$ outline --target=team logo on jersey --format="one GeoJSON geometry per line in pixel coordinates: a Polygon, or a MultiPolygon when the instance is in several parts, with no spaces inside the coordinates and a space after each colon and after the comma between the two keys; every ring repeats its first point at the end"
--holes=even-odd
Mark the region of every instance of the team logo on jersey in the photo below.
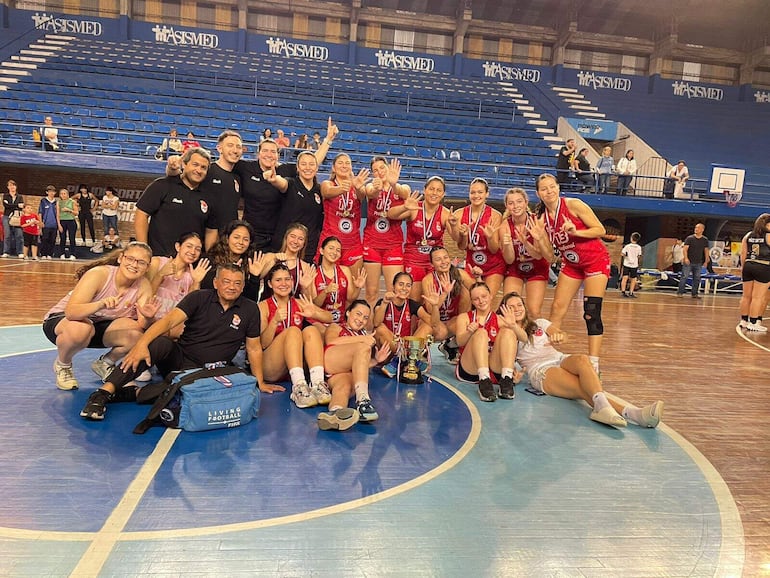
{"type": "Polygon", "coordinates": [[[320,205],[321,203],[321,198],[319,194],[315,192],[314,197],[316,204],[320,205]]]}
{"type": "Polygon", "coordinates": [[[576,252],[572,251],[565,251],[563,254],[564,258],[569,262],[574,264],[579,262],[579,256],[576,252]]]}
{"type": "Polygon", "coordinates": [[[234,179],[233,182],[233,184],[235,192],[239,193],[240,191],[240,186],[239,181],[234,179]]]}
{"type": "Polygon", "coordinates": [[[542,329],[543,328],[538,327],[534,332],[534,336],[541,337],[539,336],[543,336],[544,332],[542,329]]]}
{"type": "Polygon", "coordinates": [[[337,309],[336,309],[331,312],[332,314],[332,319],[334,323],[338,323],[340,321],[341,317],[341,311],[337,309]]]}
{"type": "Polygon", "coordinates": [[[238,329],[240,325],[242,320],[241,319],[237,314],[234,314],[231,322],[230,327],[237,330],[238,329]]]}
{"type": "Polygon", "coordinates": [[[203,200],[201,200],[200,203],[201,212],[205,214],[208,212],[208,204],[203,200]]]}
{"type": "Polygon", "coordinates": [[[351,220],[343,218],[339,220],[338,227],[341,232],[347,234],[351,233],[353,229],[353,224],[351,220]]]}
{"type": "Polygon", "coordinates": [[[418,252],[421,254],[429,254],[431,250],[432,247],[428,245],[420,245],[422,246],[418,246],[418,252]]]}
{"type": "Polygon", "coordinates": [[[380,233],[386,233],[390,228],[390,224],[388,220],[383,218],[379,218],[375,223],[375,229],[380,233]]]}
{"type": "Polygon", "coordinates": [[[479,265],[483,265],[486,264],[487,260],[487,255],[483,252],[479,251],[477,251],[472,254],[472,260],[475,264],[479,265]]]}
{"type": "Polygon", "coordinates": [[[524,262],[519,264],[519,270],[524,273],[528,273],[532,271],[534,267],[533,266],[531,262],[524,262]]]}

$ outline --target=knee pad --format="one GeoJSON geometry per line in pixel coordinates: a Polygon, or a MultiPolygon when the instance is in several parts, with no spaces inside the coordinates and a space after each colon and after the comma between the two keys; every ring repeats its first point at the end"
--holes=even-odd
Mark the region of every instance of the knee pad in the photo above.
{"type": "Polygon", "coordinates": [[[584,313],[583,317],[586,323],[587,333],[589,336],[594,335],[603,335],[603,325],[601,315],[603,298],[599,297],[584,297],[583,303],[584,307],[584,313]]]}

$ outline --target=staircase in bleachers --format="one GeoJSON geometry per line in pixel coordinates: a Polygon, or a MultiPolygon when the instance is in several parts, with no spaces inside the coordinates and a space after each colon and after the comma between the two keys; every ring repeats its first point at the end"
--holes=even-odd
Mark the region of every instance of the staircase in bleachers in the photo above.
{"type": "Polygon", "coordinates": [[[168,47],[159,55],[156,45],[139,41],[111,42],[49,36],[34,46],[34,67],[6,92],[0,110],[0,144],[29,146],[29,134],[50,113],[59,125],[59,136],[66,151],[143,157],[151,154],[173,126],[181,135],[191,130],[205,147],[213,148],[217,136],[226,128],[239,130],[248,146],[255,146],[264,127],[300,134],[324,131],[329,113],[343,129],[334,150],[349,152],[358,164],[367,164],[373,154],[401,156],[406,177],[419,181],[436,172],[449,180],[466,181],[471,177],[483,176],[495,186],[531,185],[533,175],[552,169],[554,132],[521,95],[491,83],[437,73],[412,73],[362,65],[356,66],[241,54],[230,50],[168,47]]]}

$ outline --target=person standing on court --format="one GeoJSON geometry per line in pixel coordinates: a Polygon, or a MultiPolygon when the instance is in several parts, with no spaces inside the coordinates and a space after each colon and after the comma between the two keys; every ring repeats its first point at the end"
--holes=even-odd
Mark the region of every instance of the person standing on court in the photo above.
{"type": "Polygon", "coordinates": [[[692,298],[696,299],[700,298],[699,292],[701,276],[701,270],[704,265],[709,263],[709,239],[702,234],[705,230],[705,225],[701,223],[697,223],[694,229],[694,234],[687,237],[684,242],[683,249],[683,253],[682,272],[678,288],[677,297],[683,297],[685,293],[685,286],[687,280],[692,273],[692,286],[691,290],[692,298]]]}
{"type": "Polygon", "coordinates": [[[206,239],[205,246],[211,246],[217,239],[216,219],[206,197],[200,188],[209,168],[211,158],[209,152],[202,148],[195,147],[187,150],[182,157],[182,173],[177,176],[168,176],[157,179],[148,186],[137,201],[134,225],[136,240],[149,244],[155,256],[171,256],[175,254],[175,243],[182,234],[189,232],[196,232],[202,239],[206,239]]]}

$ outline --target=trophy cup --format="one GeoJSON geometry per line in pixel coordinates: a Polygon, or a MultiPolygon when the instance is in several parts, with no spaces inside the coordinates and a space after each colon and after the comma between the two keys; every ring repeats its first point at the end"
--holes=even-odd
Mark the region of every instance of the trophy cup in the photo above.
{"type": "Polygon", "coordinates": [[[401,373],[399,377],[399,381],[406,384],[411,384],[415,385],[424,383],[422,372],[418,366],[418,361],[422,358],[422,353],[426,346],[430,344],[430,337],[426,338],[411,336],[401,338],[402,356],[406,358],[406,362],[402,367],[401,373]]]}

